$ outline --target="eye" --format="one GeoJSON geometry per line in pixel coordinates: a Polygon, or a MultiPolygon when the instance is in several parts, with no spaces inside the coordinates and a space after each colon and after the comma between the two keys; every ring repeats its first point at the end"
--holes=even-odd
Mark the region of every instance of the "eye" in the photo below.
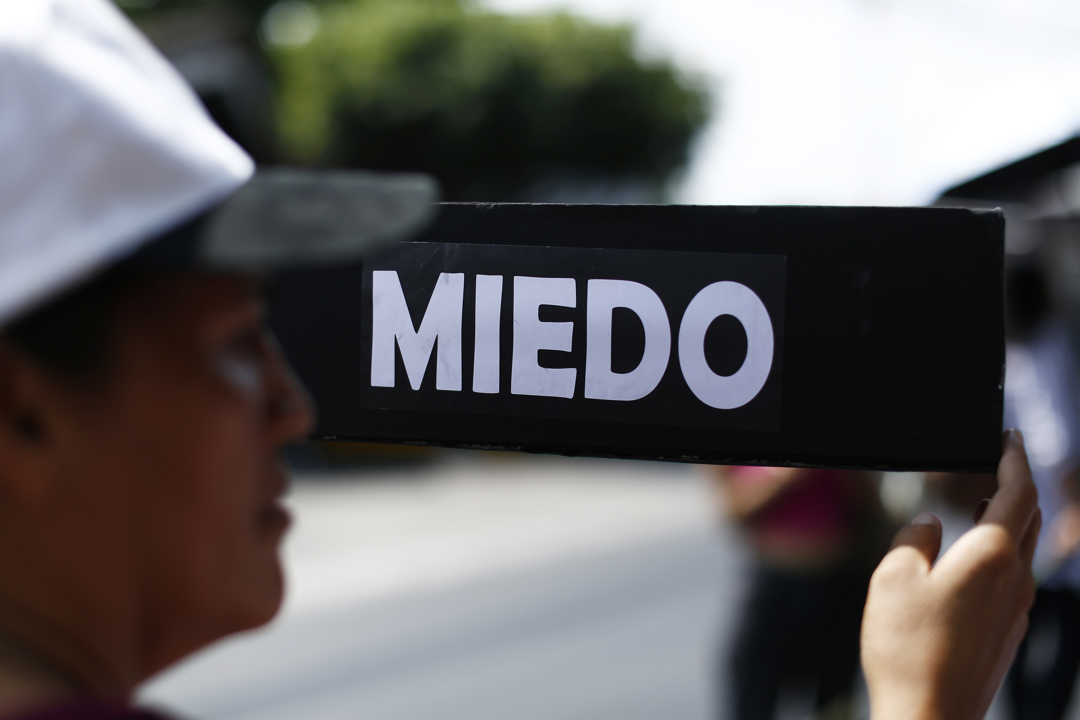
{"type": "Polygon", "coordinates": [[[241,393],[256,398],[262,393],[264,379],[265,347],[260,327],[250,327],[234,336],[214,354],[213,365],[221,380],[241,393]]]}

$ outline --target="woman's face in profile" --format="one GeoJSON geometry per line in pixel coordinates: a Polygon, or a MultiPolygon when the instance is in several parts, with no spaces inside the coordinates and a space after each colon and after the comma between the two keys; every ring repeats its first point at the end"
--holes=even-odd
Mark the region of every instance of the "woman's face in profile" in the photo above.
{"type": "Polygon", "coordinates": [[[238,276],[179,275],[150,280],[123,300],[116,318],[113,352],[104,381],[71,403],[74,432],[65,483],[82,516],[99,529],[89,542],[103,542],[101,577],[120,602],[133,602],[154,645],[148,651],[146,675],[220,636],[266,623],[281,605],[283,588],[278,549],[290,519],[279,503],[288,483],[278,455],[283,445],[306,432],[312,420],[312,407],[263,327],[263,302],[253,282],[238,276]]]}

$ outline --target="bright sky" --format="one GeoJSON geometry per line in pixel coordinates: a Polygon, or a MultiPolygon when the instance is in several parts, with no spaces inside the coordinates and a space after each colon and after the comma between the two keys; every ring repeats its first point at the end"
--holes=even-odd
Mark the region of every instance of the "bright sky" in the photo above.
{"type": "Polygon", "coordinates": [[[705,76],[718,91],[716,120],[703,133],[693,161],[675,196],[679,202],[720,204],[922,204],[934,198],[941,189],[1080,132],[1080,4],[1072,0],[483,0],[488,7],[508,12],[566,9],[595,19],[633,22],[639,29],[643,53],[673,57],[681,67],[705,76]]]}

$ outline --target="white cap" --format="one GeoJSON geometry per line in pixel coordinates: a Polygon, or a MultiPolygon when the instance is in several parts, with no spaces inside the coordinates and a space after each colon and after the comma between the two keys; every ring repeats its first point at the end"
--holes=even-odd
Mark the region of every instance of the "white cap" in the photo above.
{"type": "Polygon", "coordinates": [[[0,221],[0,325],[134,250],[137,246],[220,202],[253,176],[253,161],[211,121],[198,99],[182,78],[109,0],[0,0],[0,221]]]}

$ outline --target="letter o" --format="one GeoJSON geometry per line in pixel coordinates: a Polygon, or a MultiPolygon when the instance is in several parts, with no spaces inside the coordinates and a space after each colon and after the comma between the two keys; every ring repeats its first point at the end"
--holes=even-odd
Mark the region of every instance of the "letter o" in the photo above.
{"type": "Polygon", "coordinates": [[[766,382],[772,367],[774,351],[774,338],[771,320],[767,310],[758,296],[746,286],[736,282],[724,281],[711,284],[700,291],[687,307],[680,324],[678,344],[679,361],[684,379],[695,396],[708,406],[719,409],[734,409],[749,403],[760,391],[766,382]],[[747,352],[743,364],[733,375],[724,376],[714,373],[706,361],[704,344],[706,331],[714,320],[722,315],[731,315],[741,323],[747,336],[747,352]]]}

